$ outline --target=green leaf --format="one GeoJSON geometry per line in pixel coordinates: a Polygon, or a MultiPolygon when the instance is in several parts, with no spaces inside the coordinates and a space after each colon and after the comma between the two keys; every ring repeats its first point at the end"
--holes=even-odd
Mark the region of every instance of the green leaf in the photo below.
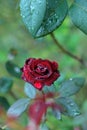
{"type": "Polygon", "coordinates": [[[46,11],[43,21],[39,29],[38,30],[37,34],[36,32],[36,37],[40,37],[46,35],[51,32],[55,30],[55,29],[61,25],[64,19],[67,14],[68,8],[66,0],[47,0],[46,11]]]}
{"type": "Polygon", "coordinates": [[[76,103],[71,99],[67,97],[63,97],[65,98],[58,98],[57,103],[58,103],[62,104],[65,108],[65,110],[64,114],[72,117],[78,116],[80,113],[80,111],[76,103]]]}
{"type": "Polygon", "coordinates": [[[49,128],[45,125],[47,124],[41,124],[40,126],[40,130],[49,130],[49,128]]]}
{"type": "Polygon", "coordinates": [[[64,82],[65,78],[65,75],[61,73],[61,75],[54,83],[54,84],[58,90],[58,86],[63,82],[64,82]]]}
{"type": "Polygon", "coordinates": [[[53,84],[50,86],[45,86],[44,85],[43,90],[45,93],[52,92],[53,93],[54,92],[55,94],[56,90],[56,89],[54,85],[53,84]]]}
{"type": "Polygon", "coordinates": [[[36,94],[36,89],[34,88],[35,87],[28,83],[25,83],[24,90],[25,93],[28,97],[32,99],[35,98],[36,94]]]}
{"type": "Polygon", "coordinates": [[[18,65],[17,65],[10,61],[7,61],[6,64],[6,68],[9,73],[13,76],[17,78],[21,78],[21,75],[22,73],[18,65]]]}
{"type": "Polygon", "coordinates": [[[3,77],[4,78],[0,78],[0,94],[4,94],[10,91],[11,88],[13,84],[13,80],[11,78],[3,77]]]}
{"type": "Polygon", "coordinates": [[[61,116],[61,112],[57,109],[52,109],[53,115],[59,120],[63,119],[62,118],[61,116]]]}
{"type": "Polygon", "coordinates": [[[41,24],[44,17],[44,16],[46,9],[46,0],[21,0],[20,3],[20,5],[21,15],[25,24],[29,30],[30,34],[31,33],[34,37],[41,24]]]}
{"type": "Polygon", "coordinates": [[[85,33],[87,34],[87,0],[82,1],[84,0],[74,0],[74,2],[71,7],[69,11],[70,16],[72,20],[72,21],[74,24],[76,26],[85,33]]]}
{"type": "Polygon", "coordinates": [[[29,100],[30,102],[29,98],[23,98],[21,99],[20,99],[13,104],[8,110],[7,115],[11,117],[17,117],[21,115],[27,108],[29,104],[29,100]]]}
{"type": "Polygon", "coordinates": [[[71,96],[76,93],[83,87],[85,80],[84,78],[74,78],[69,80],[68,80],[62,83],[62,84],[58,92],[60,93],[60,97],[66,97],[71,96]]]}
{"type": "Polygon", "coordinates": [[[0,97],[0,106],[3,107],[7,110],[10,106],[6,98],[1,96],[0,97]]]}

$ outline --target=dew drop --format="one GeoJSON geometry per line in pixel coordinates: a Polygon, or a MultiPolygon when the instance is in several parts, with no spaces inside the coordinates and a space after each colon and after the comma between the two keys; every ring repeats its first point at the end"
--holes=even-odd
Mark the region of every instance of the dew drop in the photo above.
{"type": "Polygon", "coordinates": [[[71,81],[74,79],[70,78],[71,81]]]}
{"type": "Polygon", "coordinates": [[[34,6],[31,5],[30,8],[32,13],[35,9],[34,6]]]}
{"type": "Polygon", "coordinates": [[[17,72],[15,73],[19,73],[20,71],[21,70],[17,67],[16,67],[13,69],[17,72]]]}
{"type": "Polygon", "coordinates": [[[39,11],[37,11],[36,14],[39,15],[39,11]]]}
{"type": "Polygon", "coordinates": [[[41,4],[42,3],[41,0],[39,0],[38,3],[41,4]]]}
{"type": "Polygon", "coordinates": [[[73,110],[74,116],[77,116],[81,113],[75,110],[73,110]]]}

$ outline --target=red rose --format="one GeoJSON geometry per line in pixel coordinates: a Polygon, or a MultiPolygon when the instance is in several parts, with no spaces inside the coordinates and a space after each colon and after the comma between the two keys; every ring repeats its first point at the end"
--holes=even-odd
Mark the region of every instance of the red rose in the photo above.
{"type": "Polygon", "coordinates": [[[60,76],[58,69],[57,71],[58,67],[58,64],[54,61],[52,62],[46,59],[47,60],[40,59],[30,58],[28,59],[27,59],[23,68],[21,69],[23,73],[22,74],[22,79],[27,82],[31,83],[34,87],[40,90],[46,85],[49,86],[60,76]]]}

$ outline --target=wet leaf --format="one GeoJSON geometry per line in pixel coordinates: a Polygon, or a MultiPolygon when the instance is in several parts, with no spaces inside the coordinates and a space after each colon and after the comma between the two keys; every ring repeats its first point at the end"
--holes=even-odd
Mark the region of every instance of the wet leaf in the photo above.
{"type": "Polygon", "coordinates": [[[71,96],[79,91],[84,85],[85,79],[83,78],[73,78],[71,79],[66,81],[62,83],[62,84],[58,92],[60,93],[60,97],[66,97],[71,96]]]}
{"type": "Polygon", "coordinates": [[[46,0],[21,0],[20,5],[21,15],[25,24],[27,27],[30,33],[34,36],[36,35],[36,33],[40,26],[44,17],[44,16],[46,9],[46,0]]]}
{"type": "Polygon", "coordinates": [[[6,64],[6,68],[9,73],[13,76],[17,78],[21,78],[21,75],[22,73],[19,66],[10,61],[7,61],[6,64]]]}
{"type": "Polygon", "coordinates": [[[10,91],[13,84],[13,80],[11,78],[3,77],[1,78],[0,79],[0,93],[3,94],[4,94],[10,91]]]}
{"type": "Polygon", "coordinates": [[[28,97],[32,99],[35,98],[36,94],[36,90],[31,84],[27,83],[25,83],[24,90],[25,93],[28,97]]]}
{"type": "Polygon", "coordinates": [[[27,108],[29,104],[29,100],[30,102],[29,98],[22,98],[24,99],[20,99],[13,104],[8,110],[7,115],[11,117],[17,117],[21,115],[27,108]]]}
{"type": "Polygon", "coordinates": [[[65,110],[64,114],[70,116],[74,117],[79,115],[80,113],[80,111],[77,105],[71,98],[65,97],[63,98],[61,98],[57,99],[57,103],[59,103],[63,105],[65,109],[65,110]]]}
{"type": "Polygon", "coordinates": [[[85,33],[87,34],[87,0],[82,1],[84,0],[74,0],[74,1],[69,11],[70,16],[72,20],[72,21],[74,24],[76,26],[85,33]]]}
{"type": "Polygon", "coordinates": [[[64,19],[67,14],[68,8],[66,0],[47,0],[46,8],[46,12],[44,18],[40,27],[37,32],[35,37],[40,37],[46,35],[51,32],[55,30],[55,29],[61,25],[64,19]]]}

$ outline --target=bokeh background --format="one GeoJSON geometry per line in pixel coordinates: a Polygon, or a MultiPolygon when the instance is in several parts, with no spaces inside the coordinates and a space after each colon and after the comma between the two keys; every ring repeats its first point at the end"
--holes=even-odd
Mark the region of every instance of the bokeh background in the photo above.
{"type": "MultiPolygon", "coordinates": [[[[85,77],[87,82],[87,36],[75,27],[68,16],[67,17],[63,23],[54,33],[57,39],[60,43],[62,46],[75,55],[84,59],[85,65],[80,64],[79,62],[69,56],[65,54],[57,47],[52,38],[50,35],[38,39],[34,39],[30,34],[24,24],[20,15],[19,2],[21,1],[17,0],[0,0],[0,78],[5,77],[11,77],[14,79],[14,83],[12,89],[12,93],[7,93],[3,96],[8,100],[9,104],[11,104],[15,102],[16,98],[20,98],[25,97],[25,95],[23,91],[24,81],[21,80],[16,78],[9,74],[7,70],[6,69],[6,61],[11,60],[21,68],[27,58],[31,57],[48,59],[52,60],[56,60],[59,64],[59,69],[61,74],[62,80],[69,79],[67,78],[77,77],[82,76],[80,77],[85,77]]],[[[48,117],[47,125],[49,126],[50,130],[87,130],[87,83],[86,81],[85,85],[78,94],[76,94],[74,98],[78,104],[81,110],[82,114],[81,116],[76,118],[77,119],[73,119],[69,117],[63,117],[63,120],[61,121],[56,120],[53,116],[49,114],[48,117]]],[[[19,120],[19,127],[13,129],[17,130],[21,130],[21,125],[25,126],[27,123],[26,115],[23,115],[19,120]]],[[[4,125],[5,123],[6,115],[4,115],[3,119],[4,120],[0,119],[0,126],[4,125]]]]}

